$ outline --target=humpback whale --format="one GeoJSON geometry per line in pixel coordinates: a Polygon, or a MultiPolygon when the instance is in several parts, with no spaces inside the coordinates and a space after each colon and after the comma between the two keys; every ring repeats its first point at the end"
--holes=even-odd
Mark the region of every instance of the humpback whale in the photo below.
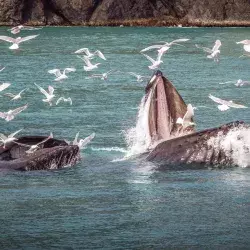
{"type": "Polygon", "coordinates": [[[4,169],[11,170],[29,171],[34,170],[46,170],[63,168],[63,167],[75,165],[80,159],[80,148],[76,145],[69,145],[65,141],[59,140],[53,138],[45,139],[48,137],[40,136],[27,136],[18,138],[18,144],[12,142],[5,146],[0,146],[0,170],[4,169]],[[29,154],[27,152],[27,147],[22,146],[21,144],[31,145],[35,145],[41,143],[38,150],[33,153],[29,154]],[[40,142],[45,141],[44,144],[40,142]]]}
{"type": "Polygon", "coordinates": [[[147,131],[150,141],[146,154],[146,159],[162,166],[174,164],[203,164],[223,166],[242,165],[246,166],[250,165],[250,149],[248,144],[244,140],[244,136],[250,132],[250,126],[242,122],[236,121],[214,128],[202,130],[197,132],[194,126],[193,118],[189,117],[191,125],[185,127],[176,122],[179,117],[183,118],[187,111],[187,106],[183,99],[170,81],[164,77],[161,71],[156,71],[145,88],[146,94],[144,98],[144,105],[147,106],[147,131]],[[241,162],[239,156],[244,158],[241,162]],[[234,146],[239,144],[241,142],[240,147],[234,146]]]}

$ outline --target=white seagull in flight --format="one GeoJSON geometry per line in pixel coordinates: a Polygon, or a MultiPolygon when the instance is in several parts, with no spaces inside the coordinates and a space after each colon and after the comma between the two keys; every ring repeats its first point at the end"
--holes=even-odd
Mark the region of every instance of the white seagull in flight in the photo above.
{"type": "Polygon", "coordinates": [[[14,110],[10,110],[6,112],[0,112],[0,118],[7,120],[5,121],[10,121],[15,118],[16,115],[25,110],[28,106],[28,104],[27,104],[23,106],[15,109],[14,110]]]}
{"type": "Polygon", "coordinates": [[[158,54],[157,59],[155,60],[151,58],[151,57],[147,55],[142,53],[152,64],[153,65],[148,66],[148,68],[153,70],[158,68],[163,61],[162,62],[161,58],[163,54],[159,53],[158,54]]]}
{"type": "Polygon", "coordinates": [[[29,36],[21,38],[22,37],[14,38],[6,36],[0,36],[0,40],[1,40],[8,42],[13,44],[8,48],[14,50],[20,49],[19,48],[19,44],[25,41],[27,41],[33,39],[39,35],[32,35],[30,36],[29,36]]]}
{"type": "Polygon", "coordinates": [[[6,145],[7,144],[14,141],[18,140],[18,139],[14,137],[14,136],[18,133],[23,129],[21,129],[17,131],[13,133],[12,132],[9,136],[3,135],[5,134],[0,133],[0,142],[4,143],[3,144],[3,148],[5,149],[6,145]]]}
{"type": "Polygon", "coordinates": [[[76,145],[81,149],[83,149],[90,141],[91,143],[91,140],[95,137],[95,133],[93,133],[89,136],[84,139],[80,139],[78,142],[79,133],[80,132],[78,132],[75,137],[74,142],[73,140],[72,145],[76,145]]]}
{"type": "Polygon", "coordinates": [[[100,63],[92,64],[89,59],[90,58],[84,57],[86,56],[80,57],[82,56],[76,56],[82,60],[86,63],[86,67],[84,64],[84,67],[83,67],[85,71],[92,71],[93,69],[97,69],[98,67],[98,65],[102,64],[100,63]]]}
{"type": "Polygon", "coordinates": [[[65,74],[70,72],[74,72],[77,70],[74,68],[65,68],[63,71],[63,73],[61,73],[60,69],[53,69],[48,71],[48,73],[53,74],[57,77],[53,80],[57,81],[60,81],[68,78],[69,77],[65,74]]]}
{"type": "Polygon", "coordinates": [[[218,109],[222,111],[228,110],[230,107],[233,108],[247,108],[246,106],[239,104],[237,104],[232,101],[227,101],[216,97],[210,94],[209,97],[210,99],[219,104],[221,105],[218,105],[218,109]]]}
{"type": "Polygon", "coordinates": [[[43,102],[45,102],[49,103],[50,106],[52,106],[52,101],[54,98],[55,97],[54,92],[54,88],[52,86],[48,86],[48,92],[46,91],[41,87],[35,83],[34,83],[40,91],[41,93],[45,95],[46,99],[42,99],[43,102]]]}
{"type": "Polygon", "coordinates": [[[13,93],[8,93],[4,94],[4,95],[9,97],[13,99],[10,100],[16,100],[21,99],[21,94],[27,89],[24,89],[21,91],[16,95],[12,94],[13,93]]]}
{"type": "Polygon", "coordinates": [[[220,40],[216,40],[214,45],[212,49],[205,47],[201,47],[196,44],[194,45],[198,48],[203,49],[203,51],[210,54],[210,55],[207,56],[207,58],[214,59],[215,62],[219,62],[219,57],[218,59],[220,52],[219,48],[222,46],[220,45],[222,45],[220,40]]]}
{"type": "Polygon", "coordinates": [[[13,34],[17,34],[22,30],[38,30],[43,28],[41,27],[37,28],[29,26],[17,25],[19,26],[16,26],[8,30],[9,31],[13,34]]]}
{"type": "Polygon", "coordinates": [[[136,77],[137,82],[142,82],[145,77],[145,76],[140,75],[133,72],[126,72],[130,75],[136,77]]]}
{"type": "Polygon", "coordinates": [[[100,78],[102,80],[107,80],[108,79],[108,75],[109,75],[114,71],[112,70],[111,70],[107,72],[102,74],[93,74],[88,77],[86,77],[86,79],[93,78],[100,78]]]}
{"type": "Polygon", "coordinates": [[[103,54],[100,50],[96,50],[95,52],[91,53],[88,48],[83,48],[81,49],[80,49],[74,52],[76,54],[80,54],[85,53],[85,57],[87,57],[89,59],[93,59],[95,55],[99,56],[101,59],[106,60],[105,56],[103,54]]]}
{"type": "Polygon", "coordinates": [[[61,102],[63,101],[64,102],[69,102],[70,105],[72,105],[72,100],[69,96],[69,98],[60,97],[56,102],[56,106],[57,105],[61,102]]]}

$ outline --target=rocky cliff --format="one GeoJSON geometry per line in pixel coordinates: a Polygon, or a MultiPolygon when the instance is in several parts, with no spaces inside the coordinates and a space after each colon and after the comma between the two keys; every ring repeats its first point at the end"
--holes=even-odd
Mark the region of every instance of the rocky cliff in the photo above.
{"type": "Polygon", "coordinates": [[[0,24],[5,25],[27,24],[38,25],[115,25],[123,24],[128,25],[171,25],[175,24],[190,25],[201,24],[199,25],[214,24],[221,24],[225,23],[238,25],[243,24],[247,25],[250,24],[250,0],[0,0],[0,24]]]}

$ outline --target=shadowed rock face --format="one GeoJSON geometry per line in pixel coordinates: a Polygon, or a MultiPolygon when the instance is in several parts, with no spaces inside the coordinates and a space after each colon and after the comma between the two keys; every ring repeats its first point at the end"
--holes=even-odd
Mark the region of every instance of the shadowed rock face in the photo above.
{"type": "MultiPolygon", "coordinates": [[[[63,167],[75,165],[80,159],[79,147],[74,145],[69,145],[65,142],[60,140],[54,139],[50,139],[42,144],[40,149],[30,154],[25,153],[29,148],[13,143],[9,144],[6,148],[0,147],[0,169],[17,170],[23,171],[38,170],[47,170],[63,168],[63,167]]],[[[23,144],[34,145],[47,138],[42,136],[28,136],[26,137],[22,137],[18,139],[18,142],[23,144]]]]}
{"type": "Polygon", "coordinates": [[[241,21],[250,21],[250,4],[248,0],[219,0],[221,1],[213,0],[122,0],[73,0],[69,1],[65,0],[0,0],[0,22],[11,25],[21,23],[36,23],[40,25],[53,24],[53,25],[62,24],[81,24],[88,21],[97,22],[105,22],[115,20],[127,20],[145,18],[167,19],[171,18],[176,20],[176,22],[183,20],[191,22],[196,20],[205,21],[222,21],[226,20],[241,21]]]}

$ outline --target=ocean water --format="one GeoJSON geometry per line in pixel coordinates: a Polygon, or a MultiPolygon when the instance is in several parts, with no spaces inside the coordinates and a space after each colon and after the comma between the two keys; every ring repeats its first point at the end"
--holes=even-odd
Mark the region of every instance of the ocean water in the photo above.
{"type": "MultiPolygon", "coordinates": [[[[1,132],[7,134],[22,128],[21,135],[48,135],[51,131],[56,138],[72,140],[79,130],[82,139],[95,131],[96,137],[82,152],[82,160],[76,167],[50,171],[24,172],[0,172],[0,249],[167,249],[171,248],[184,249],[249,249],[250,241],[250,193],[250,170],[242,166],[237,168],[213,169],[206,167],[199,169],[159,169],[153,163],[142,161],[135,157],[126,158],[125,155],[133,155],[126,141],[126,135],[136,124],[138,108],[144,93],[145,82],[139,83],[131,76],[124,72],[132,71],[151,78],[152,72],[147,67],[151,63],[138,51],[158,41],[170,41],[180,38],[191,39],[182,46],[173,46],[164,57],[160,69],[174,84],[186,102],[199,108],[195,111],[195,119],[197,130],[217,126],[231,121],[240,120],[250,122],[250,109],[231,109],[223,113],[217,109],[217,105],[208,98],[209,94],[250,106],[249,95],[250,87],[238,88],[232,83],[222,85],[218,83],[238,79],[249,80],[250,57],[238,57],[243,54],[243,48],[234,42],[250,38],[250,28],[118,28],[46,27],[41,30],[33,31],[22,31],[21,36],[40,34],[37,38],[21,44],[21,51],[15,52],[8,49],[10,44],[0,41],[0,65],[7,67],[0,74],[0,82],[11,82],[11,86],[0,94],[10,92],[16,93],[25,88],[22,100],[10,102],[8,97],[1,95],[0,111],[5,111],[28,103],[30,107],[8,123],[0,119],[1,132]],[[85,79],[91,74],[84,71],[82,62],[73,52],[84,47],[94,50],[100,49],[108,60],[94,59],[102,64],[92,73],[103,73],[109,70],[118,70],[105,81],[98,79],[85,79]],[[51,107],[42,102],[42,95],[35,86],[34,82],[43,87],[54,86],[56,96],[72,97],[73,105],[62,104],[51,107]],[[220,63],[216,63],[209,59],[194,44],[211,48],[216,39],[222,40],[220,63]],[[47,73],[49,69],[75,67],[77,71],[68,74],[69,78],[60,83],[54,82],[54,76],[47,73]]],[[[0,27],[0,35],[10,35],[6,27],[0,27]]],[[[149,55],[155,58],[155,53],[150,51],[149,55]]]]}

